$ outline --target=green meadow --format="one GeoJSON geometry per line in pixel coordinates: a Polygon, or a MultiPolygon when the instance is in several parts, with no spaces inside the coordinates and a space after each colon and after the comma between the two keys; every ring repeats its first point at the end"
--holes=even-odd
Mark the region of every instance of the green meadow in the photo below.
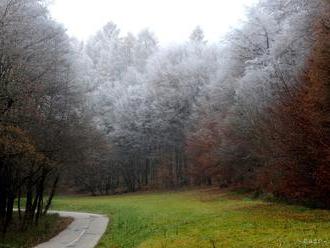
{"type": "Polygon", "coordinates": [[[270,247],[330,247],[330,211],[322,210],[315,210],[302,207],[261,201],[237,194],[220,192],[216,190],[194,190],[194,191],[151,193],[101,197],[57,197],[54,203],[53,209],[61,210],[79,211],[106,214],[110,219],[110,223],[106,232],[99,244],[98,248],[180,248],[204,248],[237,247],[241,248],[270,247]]]}

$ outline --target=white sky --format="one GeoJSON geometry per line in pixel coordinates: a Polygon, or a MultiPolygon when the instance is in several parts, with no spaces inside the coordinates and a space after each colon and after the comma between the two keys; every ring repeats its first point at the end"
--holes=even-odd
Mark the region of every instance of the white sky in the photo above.
{"type": "Polygon", "coordinates": [[[136,34],[144,28],[148,28],[155,33],[161,43],[181,42],[187,40],[194,28],[198,25],[203,29],[207,40],[212,41],[218,41],[222,35],[226,33],[231,26],[235,26],[240,19],[244,18],[245,8],[257,0],[53,0],[54,2],[50,8],[53,17],[64,24],[67,29],[69,34],[83,40],[96,32],[109,21],[113,21],[121,30],[123,35],[129,32],[136,34]]]}

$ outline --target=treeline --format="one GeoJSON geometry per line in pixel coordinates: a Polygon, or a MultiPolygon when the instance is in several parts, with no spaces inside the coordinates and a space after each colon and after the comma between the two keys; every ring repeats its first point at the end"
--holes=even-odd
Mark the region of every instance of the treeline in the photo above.
{"type": "Polygon", "coordinates": [[[41,216],[45,214],[49,208],[57,186],[64,166],[75,163],[81,159],[79,153],[83,149],[74,146],[77,140],[82,141],[89,135],[89,125],[83,110],[83,87],[77,88],[74,59],[79,55],[65,33],[64,28],[50,18],[47,9],[46,3],[39,0],[0,0],[0,231],[5,234],[15,214],[20,223],[14,223],[23,231],[33,224],[37,224],[41,216]],[[14,208],[18,207],[18,212],[14,214],[14,208]]]}
{"type": "Polygon", "coordinates": [[[240,28],[233,30],[219,44],[209,44],[204,38],[203,31],[197,27],[186,44],[160,47],[154,35],[146,29],[137,35],[121,36],[118,27],[110,22],[81,48],[81,55],[85,62],[79,73],[89,86],[88,100],[94,124],[104,133],[104,149],[90,149],[89,158],[95,158],[86,164],[70,169],[77,187],[95,194],[101,194],[159,187],[173,188],[185,185],[218,185],[224,187],[235,186],[273,194],[288,200],[319,203],[321,207],[329,205],[329,85],[329,4],[322,1],[283,0],[273,1],[263,0],[249,10],[248,16],[240,28]]]}
{"type": "Polygon", "coordinates": [[[276,196],[288,200],[314,204],[323,207],[329,207],[330,181],[329,89],[330,31],[329,3],[319,0],[262,0],[250,10],[244,23],[216,44],[211,44],[205,40],[202,29],[197,26],[186,43],[161,48],[154,34],[146,29],[137,35],[128,34],[123,37],[115,24],[109,23],[85,44],[68,38],[64,28],[50,18],[45,2],[37,0],[0,0],[0,220],[2,231],[6,231],[13,218],[16,201],[18,205],[17,213],[21,230],[38,223],[40,216],[46,214],[61,178],[63,187],[93,194],[109,194],[159,188],[177,188],[188,185],[216,185],[222,187],[238,187],[276,196]]]}

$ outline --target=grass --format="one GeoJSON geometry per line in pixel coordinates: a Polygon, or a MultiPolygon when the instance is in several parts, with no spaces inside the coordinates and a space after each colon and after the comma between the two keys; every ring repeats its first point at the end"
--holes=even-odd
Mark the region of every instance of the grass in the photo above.
{"type": "Polygon", "coordinates": [[[0,248],[30,248],[36,245],[46,241],[50,239],[66,228],[72,221],[70,218],[60,218],[57,214],[53,214],[44,217],[40,219],[40,222],[38,226],[34,226],[26,231],[24,232],[19,232],[18,227],[15,223],[17,223],[16,219],[17,217],[14,218],[14,222],[10,227],[5,237],[0,237],[0,248]]]}
{"type": "Polygon", "coordinates": [[[330,211],[322,210],[312,210],[306,208],[275,203],[269,203],[251,199],[229,193],[223,193],[212,190],[176,192],[168,193],[157,193],[104,197],[62,197],[55,199],[54,208],[58,210],[66,210],[81,211],[105,214],[111,218],[111,224],[97,247],[101,248],[199,248],[239,247],[243,248],[254,247],[330,247],[330,211]]]}

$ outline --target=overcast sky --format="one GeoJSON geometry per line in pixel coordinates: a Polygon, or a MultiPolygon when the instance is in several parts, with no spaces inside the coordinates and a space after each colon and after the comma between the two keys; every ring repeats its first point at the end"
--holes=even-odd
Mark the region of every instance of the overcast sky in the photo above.
{"type": "Polygon", "coordinates": [[[53,17],[64,24],[67,29],[69,34],[80,39],[85,39],[93,34],[109,21],[116,23],[121,30],[123,35],[128,32],[137,33],[144,28],[148,28],[155,33],[161,43],[165,44],[175,42],[181,42],[187,40],[191,32],[197,25],[201,26],[205,33],[207,41],[217,41],[232,26],[236,26],[238,21],[244,17],[246,7],[257,1],[255,0],[53,0],[54,2],[50,8],[53,17]]]}

